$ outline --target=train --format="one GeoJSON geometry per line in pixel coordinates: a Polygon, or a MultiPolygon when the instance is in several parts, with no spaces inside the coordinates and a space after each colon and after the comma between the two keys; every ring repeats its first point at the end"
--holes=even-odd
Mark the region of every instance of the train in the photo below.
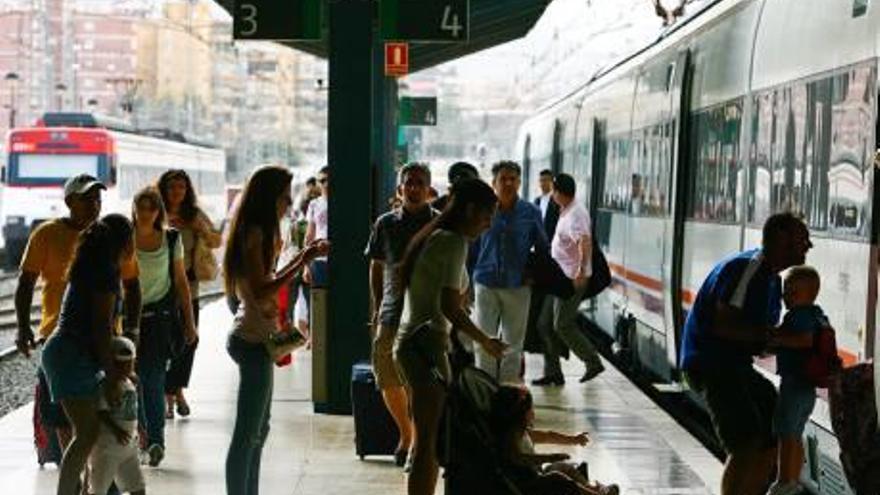
{"type": "Polygon", "coordinates": [[[43,221],[66,214],[62,188],[67,178],[82,173],[90,173],[108,186],[103,196],[102,213],[130,213],[132,196],[140,189],[155,182],[163,171],[172,168],[183,169],[188,173],[199,196],[200,207],[216,222],[220,222],[226,215],[226,155],[223,149],[164,129],[136,129],[120,120],[86,113],[58,113],[46,113],[33,127],[17,128],[10,131],[6,141],[6,158],[2,171],[3,186],[0,198],[0,221],[6,266],[10,269],[16,269],[31,231],[43,221]]]}
{"type": "MultiPolygon", "coordinates": [[[[717,261],[736,251],[760,246],[762,222],[775,211],[796,211],[804,216],[814,245],[807,258],[823,278],[820,303],[836,329],[841,356],[846,364],[877,358],[878,252],[880,233],[880,187],[875,187],[877,138],[878,49],[880,6],[862,0],[833,2],[821,0],[718,0],[704,4],[699,12],[668,29],[642,49],[604,68],[573,91],[545,104],[520,127],[515,151],[522,156],[524,197],[536,195],[538,175],[542,169],[572,174],[578,182],[578,199],[590,209],[596,241],[606,255],[614,279],[610,288],[581,309],[598,336],[614,342],[631,364],[658,383],[680,385],[688,397],[699,400],[685,388],[677,363],[683,323],[703,280],[717,261]]],[[[851,494],[838,460],[839,449],[831,427],[827,399],[821,397],[805,433],[808,459],[802,477],[807,489],[816,494],[851,494]]],[[[778,383],[770,363],[758,361],[755,366],[778,383]]]]}

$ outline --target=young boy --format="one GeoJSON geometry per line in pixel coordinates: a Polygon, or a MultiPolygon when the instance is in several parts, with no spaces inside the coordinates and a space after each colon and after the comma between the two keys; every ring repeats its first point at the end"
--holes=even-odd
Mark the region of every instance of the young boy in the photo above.
{"type": "Polygon", "coordinates": [[[135,349],[134,343],[124,337],[114,337],[112,341],[112,351],[115,362],[115,378],[106,377],[101,387],[118,387],[119,403],[109,404],[102,392],[98,399],[98,413],[101,425],[98,439],[89,459],[89,495],[104,494],[114,481],[120,490],[135,495],[145,495],[145,482],[140,466],[136,433],[137,425],[138,396],[136,387],[131,378],[134,369],[135,349]]]}
{"type": "Polygon", "coordinates": [[[782,377],[774,421],[775,431],[779,438],[779,463],[778,476],[767,495],[785,495],[801,493],[799,482],[801,468],[804,461],[804,453],[801,441],[805,426],[813,410],[816,399],[815,386],[805,377],[805,363],[813,343],[814,335],[824,326],[828,325],[828,320],[821,308],[815,304],[820,288],[820,277],[814,268],[805,265],[791,268],[784,281],[783,298],[787,312],[780,327],[775,331],[770,345],[777,348],[777,373],[782,377]]]}

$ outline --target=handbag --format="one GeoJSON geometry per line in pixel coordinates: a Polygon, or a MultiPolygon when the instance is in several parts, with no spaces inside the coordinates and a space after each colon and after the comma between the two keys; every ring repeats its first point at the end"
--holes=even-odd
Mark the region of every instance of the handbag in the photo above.
{"type": "Polygon", "coordinates": [[[586,299],[594,297],[610,286],[611,280],[611,276],[610,269],[604,254],[593,236],[591,261],[592,267],[592,274],[589,279],[582,299],[586,299]]]}
{"type": "Polygon", "coordinates": [[[568,299],[575,293],[575,289],[572,280],[568,278],[556,260],[553,259],[548,250],[544,249],[536,249],[529,253],[526,264],[526,268],[527,276],[533,280],[535,288],[541,292],[555,296],[561,299],[568,299]]]}
{"type": "Polygon", "coordinates": [[[264,346],[272,361],[276,362],[281,358],[291,353],[306,343],[305,337],[298,331],[293,329],[278,331],[270,331],[267,336],[264,342],[264,346]]]}
{"type": "Polygon", "coordinates": [[[213,281],[217,276],[219,271],[219,267],[217,259],[212,249],[207,244],[201,236],[197,236],[195,242],[193,258],[193,268],[195,275],[197,281],[213,281]]]}

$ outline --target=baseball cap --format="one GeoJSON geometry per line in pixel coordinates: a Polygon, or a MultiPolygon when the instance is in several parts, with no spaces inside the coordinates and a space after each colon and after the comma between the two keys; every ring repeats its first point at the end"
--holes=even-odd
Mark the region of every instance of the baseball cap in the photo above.
{"type": "Polygon", "coordinates": [[[66,199],[72,195],[86,193],[93,188],[96,187],[106,190],[106,186],[93,176],[86,174],[80,174],[70,178],[65,182],[64,189],[64,198],[66,199]]]}
{"type": "Polygon", "coordinates": [[[112,355],[115,361],[129,361],[134,360],[136,353],[136,349],[134,343],[128,338],[120,336],[115,336],[111,342],[111,349],[112,355]]]}

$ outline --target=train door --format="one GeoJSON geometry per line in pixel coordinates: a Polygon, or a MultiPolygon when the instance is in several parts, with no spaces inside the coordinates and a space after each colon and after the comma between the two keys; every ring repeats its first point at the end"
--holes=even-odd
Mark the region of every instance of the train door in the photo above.
{"type": "MultiPolygon", "coordinates": [[[[592,138],[593,143],[591,161],[591,192],[588,206],[593,225],[594,240],[608,258],[611,238],[612,212],[601,207],[606,196],[606,178],[608,166],[608,128],[607,121],[603,119],[594,119],[592,138]]],[[[618,315],[613,302],[606,294],[601,294],[593,300],[591,319],[601,328],[612,334],[618,315]]]]}
{"type": "Polygon", "coordinates": [[[676,61],[670,64],[668,77],[669,95],[671,105],[670,122],[671,130],[669,134],[671,141],[670,188],[667,208],[670,213],[667,220],[670,224],[665,230],[663,273],[663,287],[666,292],[663,297],[665,325],[667,329],[667,357],[672,369],[677,369],[677,357],[684,320],[682,272],[684,245],[681,241],[684,237],[685,218],[687,206],[686,202],[690,172],[687,161],[688,151],[690,93],[693,71],[690,52],[686,50],[680,53],[676,61]]]}
{"type": "MultiPolygon", "coordinates": [[[[877,341],[878,335],[876,321],[878,317],[878,278],[880,278],[880,181],[880,140],[880,108],[875,108],[875,149],[873,173],[872,222],[872,228],[869,269],[867,310],[865,342],[866,342],[866,356],[873,357],[875,363],[880,363],[880,345],[877,341]]],[[[876,409],[880,415],[880,366],[875,366],[874,371],[875,397],[876,409]]],[[[880,103],[880,95],[876,101],[880,103]]]]}

